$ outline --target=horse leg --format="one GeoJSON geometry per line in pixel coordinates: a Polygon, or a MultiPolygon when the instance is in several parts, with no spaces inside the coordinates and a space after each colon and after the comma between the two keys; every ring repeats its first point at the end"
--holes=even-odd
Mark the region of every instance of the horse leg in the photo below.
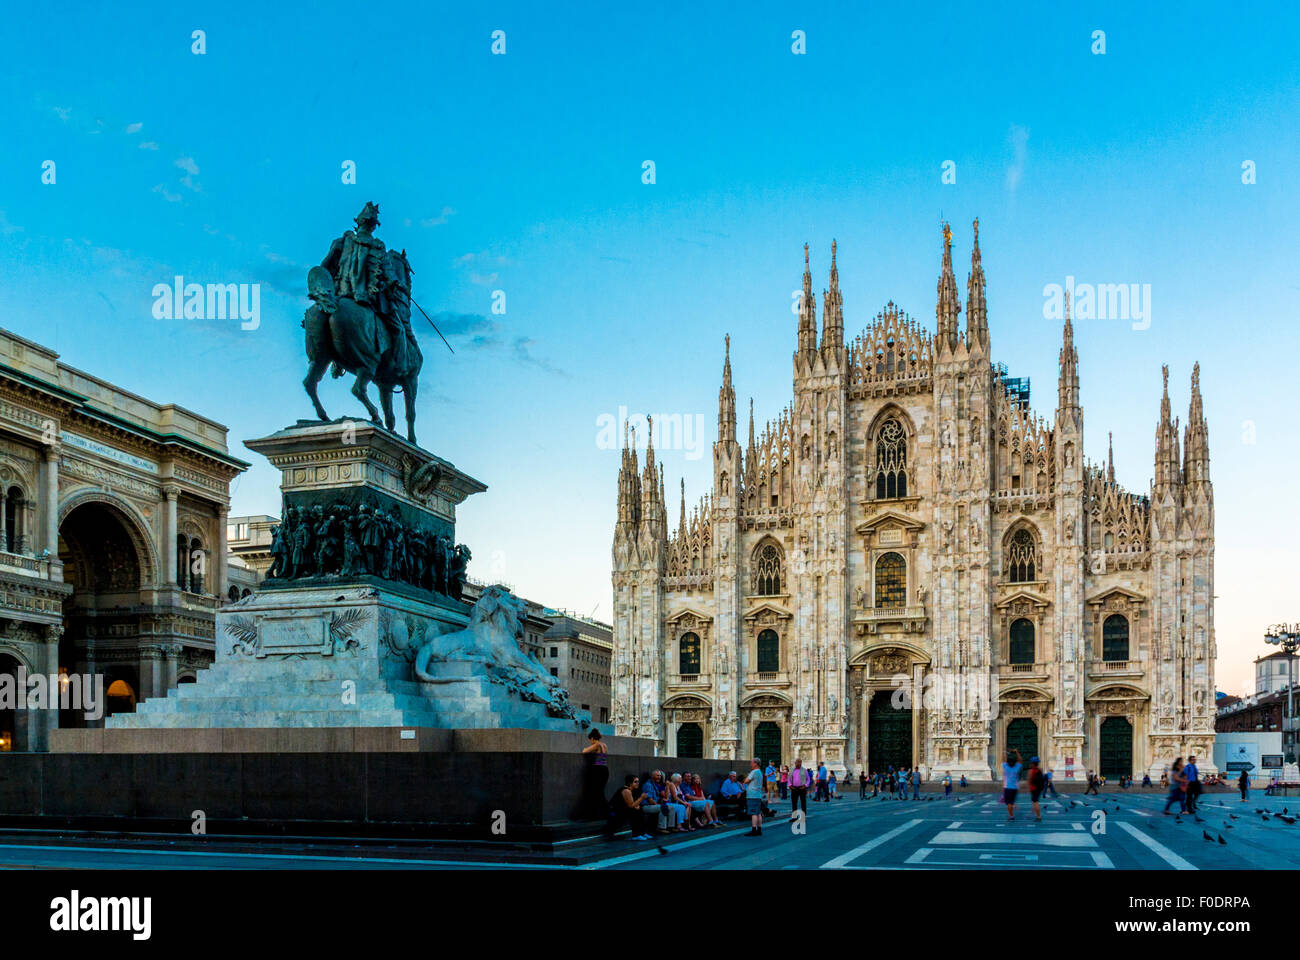
{"type": "Polygon", "coordinates": [[[362,401],[370,415],[371,422],[380,424],[379,412],[372,403],[368,395],[368,385],[371,379],[369,374],[365,372],[359,372],[351,390],[354,396],[362,401]]]}
{"type": "Polygon", "coordinates": [[[393,386],[390,384],[386,384],[379,387],[381,406],[383,411],[385,426],[390,432],[394,430],[395,418],[393,410],[393,386]]]}
{"type": "Polygon", "coordinates": [[[329,364],[328,358],[317,358],[311,360],[308,372],[303,382],[304,388],[312,401],[319,419],[326,422],[330,419],[318,398],[317,387],[322,378],[329,364]]]}
{"type": "Polygon", "coordinates": [[[408,439],[412,444],[416,444],[415,425],[416,415],[415,408],[417,381],[417,376],[410,376],[403,385],[408,439]]]}

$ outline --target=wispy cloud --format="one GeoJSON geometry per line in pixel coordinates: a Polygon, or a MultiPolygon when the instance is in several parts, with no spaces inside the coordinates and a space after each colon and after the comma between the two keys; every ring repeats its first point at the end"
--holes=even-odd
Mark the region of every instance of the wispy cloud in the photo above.
{"type": "Polygon", "coordinates": [[[1017,125],[1012,125],[1009,135],[1013,151],[1013,161],[1006,174],[1007,189],[1014,196],[1023,176],[1027,153],[1027,142],[1029,138],[1029,130],[1017,125]]]}
{"type": "Polygon", "coordinates": [[[203,192],[196,179],[200,171],[198,165],[192,157],[184,156],[177,159],[174,165],[186,173],[180,180],[181,184],[195,192],[203,192]]]}

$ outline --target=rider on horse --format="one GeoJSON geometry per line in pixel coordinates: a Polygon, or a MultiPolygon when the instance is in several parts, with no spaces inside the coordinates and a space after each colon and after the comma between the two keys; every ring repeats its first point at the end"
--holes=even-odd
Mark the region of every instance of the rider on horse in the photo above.
{"type": "MultiPolygon", "coordinates": [[[[384,360],[389,369],[402,370],[406,365],[407,337],[413,338],[409,318],[409,267],[402,252],[400,264],[393,262],[398,255],[387,251],[383,242],[372,234],[380,224],[378,205],[368,201],[355,219],[357,229],[347,231],[333,242],[321,265],[333,277],[336,295],[351,299],[358,304],[369,308],[389,328],[391,348],[384,360]]],[[[336,361],[332,373],[336,378],[344,372],[336,361]]]]}

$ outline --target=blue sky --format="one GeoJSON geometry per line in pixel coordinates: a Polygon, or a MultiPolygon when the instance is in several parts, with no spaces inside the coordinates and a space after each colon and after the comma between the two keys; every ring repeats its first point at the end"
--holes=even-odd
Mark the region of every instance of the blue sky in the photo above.
{"type": "MultiPolygon", "coordinates": [[[[1151,284],[1151,327],[1142,331],[1119,319],[1077,326],[1088,455],[1100,458],[1113,429],[1119,480],[1145,492],[1151,475],[1162,363],[1170,363],[1174,408],[1185,418],[1191,363],[1201,360],[1217,500],[1219,687],[1241,692],[1265,625],[1295,613],[1296,303],[1297,10],[1285,5],[1234,11],[1190,4],[1172,14],[1101,5],[1075,10],[844,4],[672,4],[661,10],[603,4],[319,4],[282,12],[268,4],[154,5],[154,10],[48,3],[7,13],[8,67],[0,81],[0,119],[9,136],[0,157],[0,324],[60,350],[65,360],[159,401],[178,403],[231,425],[232,449],[257,463],[234,487],[234,512],[276,512],[277,476],[241,443],[307,415],[300,333],[306,273],[368,199],[381,204],[380,238],[409,252],[418,300],[443,323],[457,350],[452,357],[425,328],[420,440],[491,486],[462,508],[459,535],[475,549],[474,574],[504,580],[534,599],[607,618],[617,453],[597,445],[597,419],[620,409],[702,416],[712,441],[724,333],[731,332],[737,392],[766,421],[788,400],[802,244],[810,242],[819,293],[837,237],[847,331],[853,336],[890,298],[932,328],[941,218],[951,219],[963,301],[972,217],[980,217],[994,356],[1033,381],[1035,409],[1052,416],[1060,324],[1043,319],[1043,286],[1066,281],[1151,284]],[[151,289],[179,273],[194,281],[261,284],[261,327],[250,332],[229,321],[154,320],[151,289]],[[506,31],[506,56],[490,54],[495,29],[506,31]],[[205,30],[207,53],[191,54],[192,30],[205,30]],[[793,30],[806,31],[807,54],[791,54],[793,30]],[[506,291],[506,315],[491,314],[493,290],[506,291]],[[357,185],[340,182],[345,160],[357,163],[357,185]],[[1096,29],[1106,31],[1106,55],[1090,52],[1096,29]],[[56,184],[40,183],[45,160],[56,162],[56,184]],[[641,183],[644,160],[655,161],[656,183],[641,183]],[[1256,164],[1256,184],[1241,183],[1245,160],[1256,164]],[[958,182],[940,183],[950,159],[958,182]]],[[[709,458],[664,451],[672,518],[680,475],[692,503],[709,483],[709,458]]],[[[331,415],[358,412],[341,381],[323,388],[331,415]]]]}

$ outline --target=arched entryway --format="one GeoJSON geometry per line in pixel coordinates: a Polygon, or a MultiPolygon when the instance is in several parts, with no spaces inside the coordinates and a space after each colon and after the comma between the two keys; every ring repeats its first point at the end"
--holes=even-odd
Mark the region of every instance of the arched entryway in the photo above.
{"type": "MultiPolygon", "coordinates": [[[[111,661],[127,652],[134,662],[140,635],[141,586],[143,581],[142,540],[133,521],[118,508],[104,501],[88,501],[73,507],[64,517],[59,530],[59,554],[64,566],[64,579],[75,588],[63,603],[64,629],[58,648],[58,664],[61,674],[84,675],[105,672],[111,661]]],[[[129,695],[120,687],[116,695],[108,695],[108,711],[133,710],[140,689],[133,670],[129,677],[120,676],[120,669],[106,678],[106,689],[121,678],[130,689],[129,695]]],[[[84,709],[60,710],[59,727],[86,727],[84,709]]]]}
{"type": "Polygon", "coordinates": [[[762,764],[772,763],[779,766],[781,761],[782,747],[781,729],[777,723],[770,721],[762,721],[755,727],[753,740],[754,750],[754,756],[759,759],[762,764]]]}
{"type": "MultiPolygon", "coordinates": [[[[0,705],[0,753],[26,749],[25,717],[18,712],[15,701],[11,706],[0,705]]],[[[11,655],[0,653],[0,675],[8,675],[8,679],[0,680],[7,685],[13,684],[10,689],[16,691],[17,676],[21,665],[19,661],[11,655]]]]}
{"type": "Polygon", "coordinates": [[[1030,759],[1038,755],[1038,727],[1035,721],[1024,717],[1009,720],[1006,729],[1006,750],[1009,754],[1013,749],[1018,752],[1026,768],[1030,759]]]}
{"type": "Polygon", "coordinates": [[[1133,776],[1133,726],[1125,717],[1113,716],[1105,719],[1100,723],[1099,742],[1099,760],[1098,765],[1100,774],[1108,778],[1118,778],[1122,776],[1133,776]]]}
{"type": "Polygon", "coordinates": [[[703,728],[697,723],[689,722],[680,724],[677,730],[677,757],[682,758],[703,758],[703,728]]]}
{"type": "Polygon", "coordinates": [[[913,765],[912,752],[912,707],[895,707],[892,692],[883,690],[875,693],[870,702],[868,710],[868,770],[874,772],[886,771],[889,767],[900,768],[909,768],[913,765]]]}

